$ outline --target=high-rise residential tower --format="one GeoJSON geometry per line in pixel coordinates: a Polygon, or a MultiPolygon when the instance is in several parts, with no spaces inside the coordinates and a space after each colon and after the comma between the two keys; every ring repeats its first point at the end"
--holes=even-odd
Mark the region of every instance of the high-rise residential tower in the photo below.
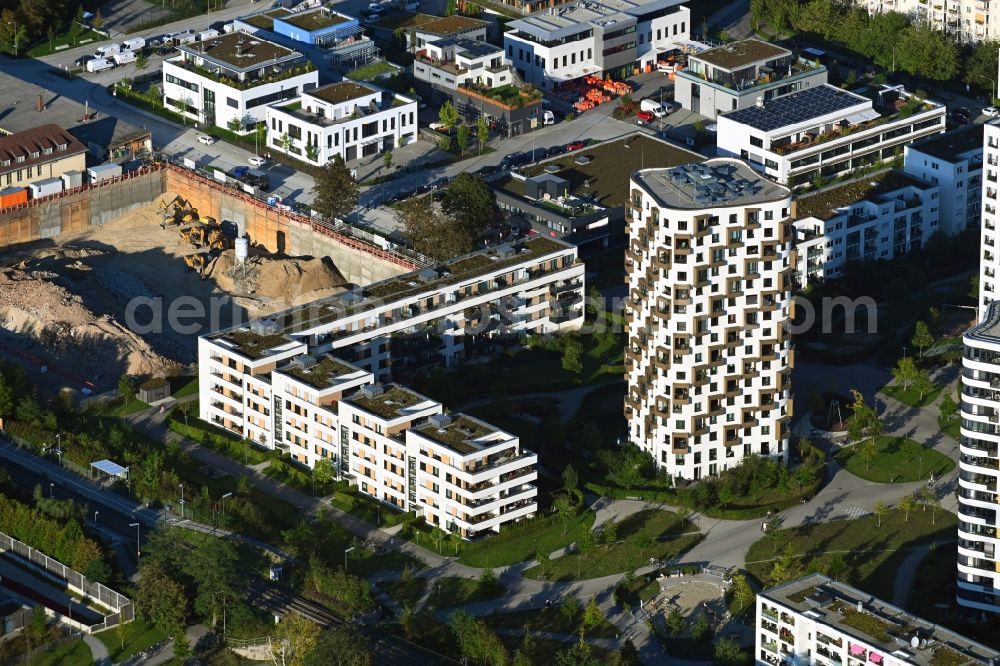
{"type": "Polygon", "coordinates": [[[639,171],[633,176],[627,209],[629,242],[625,261],[629,292],[625,308],[627,393],[624,406],[630,441],[653,455],[658,465],[676,478],[697,479],[732,467],[748,454],[787,457],[792,409],[789,382],[793,358],[786,324],[790,320],[794,262],[790,190],[758,175],[745,163],[732,159],[714,159],[705,163],[639,171]]]}

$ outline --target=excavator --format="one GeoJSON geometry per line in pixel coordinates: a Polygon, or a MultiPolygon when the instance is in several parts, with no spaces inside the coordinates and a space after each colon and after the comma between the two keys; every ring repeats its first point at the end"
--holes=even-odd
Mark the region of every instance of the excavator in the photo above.
{"type": "Polygon", "coordinates": [[[185,255],[184,258],[185,264],[190,268],[197,271],[202,274],[207,264],[207,255],[204,253],[194,253],[196,254],[185,255]]]}
{"type": "Polygon", "coordinates": [[[163,219],[161,226],[165,228],[167,224],[190,224],[198,219],[198,212],[188,202],[179,196],[168,202],[165,200],[161,201],[160,208],[163,219]]]}

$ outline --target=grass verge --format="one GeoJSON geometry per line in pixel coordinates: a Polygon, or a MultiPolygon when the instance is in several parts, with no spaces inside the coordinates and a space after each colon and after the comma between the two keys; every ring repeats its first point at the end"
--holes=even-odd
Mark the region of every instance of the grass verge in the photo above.
{"type": "Polygon", "coordinates": [[[869,461],[859,443],[838,451],[833,457],[850,472],[866,480],[878,483],[900,483],[917,481],[928,478],[932,472],[940,476],[952,470],[956,464],[952,459],[934,450],[909,439],[900,437],[882,436],[876,441],[876,451],[869,461]]]}
{"type": "MultiPolygon", "coordinates": [[[[491,615],[485,618],[492,628],[501,628],[522,629],[526,627],[535,632],[547,632],[567,634],[578,634],[581,625],[580,618],[581,612],[571,618],[559,607],[553,606],[548,608],[534,609],[491,615]]],[[[618,629],[605,619],[600,624],[585,631],[585,636],[597,638],[614,638],[618,633],[618,629]]]]}
{"type": "Polygon", "coordinates": [[[936,387],[930,391],[923,394],[922,395],[911,387],[906,389],[901,386],[893,384],[884,386],[880,390],[880,392],[908,406],[916,408],[925,407],[934,403],[941,393],[941,387],[936,387]]]}
{"type": "Polygon", "coordinates": [[[503,596],[506,591],[505,587],[496,583],[484,585],[477,579],[472,579],[456,577],[444,577],[435,581],[427,604],[429,608],[445,608],[464,605],[497,598],[503,596]]]}
{"type": "Polygon", "coordinates": [[[484,540],[464,545],[458,558],[463,564],[480,568],[508,566],[534,558],[539,551],[549,552],[576,542],[584,531],[592,528],[595,518],[594,512],[586,510],[565,522],[557,516],[546,516],[512,525],[502,530],[500,534],[484,540]]]}
{"type": "Polygon", "coordinates": [[[111,662],[118,663],[124,661],[136,654],[165,639],[166,635],[158,628],[148,625],[144,621],[137,619],[127,625],[126,633],[124,639],[124,646],[116,628],[103,631],[94,635],[106,646],[111,662]]]}

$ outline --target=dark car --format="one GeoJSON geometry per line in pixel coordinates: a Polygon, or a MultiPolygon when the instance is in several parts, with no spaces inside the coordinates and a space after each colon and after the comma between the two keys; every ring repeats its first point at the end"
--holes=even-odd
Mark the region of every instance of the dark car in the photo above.
{"type": "Polygon", "coordinates": [[[583,149],[585,147],[585,143],[582,141],[577,141],[566,144],[565,148],[566,152],[571,152],[577,150],[583,149]]]}
{"type": "Polygon", "coordinates": [[[224,28],[227,23],[226,21],[217,21],[209,24],[209,29],[215,30],[221,33],[224,32],[224,28]]]}
{"type": "Polygon", "coordinates": [[[492,165],[489,165],[478,168],[473,174],[483,177],[488,177],[497,174],[504,167],[500,166],[492,165]]]}
{"type": "Polygon", "coordinates": [[[952,110],[951,115],[953,121],[960,124],[967,124],[971,123],[971,111],[965,107],[959,107],[952,110]]]}
{"type": "Polygon", "coordinates": [[[95,59],[95,55],[84,55],[77,59],[74,64],[78,67],[85,67],[88,62],[95,59]]]}
{"type": "Polygon", "coordinates": [[[560,155],[565,153],[565,147],[561,145],[549,147],[546,151],[546,156],[550,157],[553,156],[560,155]]]}

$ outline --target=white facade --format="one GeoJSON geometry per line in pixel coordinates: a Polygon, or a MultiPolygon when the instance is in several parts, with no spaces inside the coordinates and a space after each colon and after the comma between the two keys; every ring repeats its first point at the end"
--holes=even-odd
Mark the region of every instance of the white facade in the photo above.
{"type": "Polygon", "coordinates": [[[1000,658],[1000,653],[940,626],[919,618],[851,586],[837,582],[821,574],[812,574],[763,591],[756,596],[756,612],[754,660],[758,666],[790,664],[829,666],[905,666],[932,666],[945,663],[987,666],[1000,658]]]}
{"type": "Polygon", "coordinates": [[[950,236],[979,225],[981,213],[983,154],[983,124],[972,124],[905,146],[903,169],[907,174],[940,186],[939,218],[941,222],[939,231],[950,236]]]}
{"type": "Polygon", "coordinates": [[[1000,302],[992,301],[982,314],[982,321],[963,336],[965,351],[963,359],[961,410],[960,467],[958,497],[958,584],[957,600],[960,605],[985,611],[1000,612],[1000,556],[996,528],[1000,506],[996,495],[1000,461],[1000,359],[1000,302]]]}
{"type": "Polygon", "coordinates": [[[939,187],[895,171],[886,171],[862,177],[855,181],[798,198],[793,205],[797,255],[796,274],[800,288],[814,281],[839,277],[844,264],[850,261],[889,261],[922,247],[939,228],[939,187]]]}
{"type": "Polygon", "coordinates": [[[922,2],[918,0],[859,0],[859,4],[868,8],[871,13],[890,11],[895,11],[908,15],[921,22],[926,21],[933,27],[954,36],[960,42],[978,42],[988,39],[996,40],[1000,35],[1000,13],[994,5],[991,11],[990,2],[983,0],[930,0],[922,2]]]}
{"type": "Polygon", "coordinates": [[[338,155],[348,161],[377,154],[415,141],[417,134],[417,104],[415,100],[355,82],[344,81],[317,88],[293,100],[265,107],[269,150],[290,154],[299,159],[322,165],[338,155]],[[306,145],[313,145],[314,153],[312,158],[306,145]]]}
{"type": "Polygon", "coordinates": [[[722,114],[717,119],[717,141],[719,154],[745,159],[756,169],[780,183],[795,187],[808,186],[819,174],[825,179],[902,156],[904,145],[917,139],[945,131],[945,107],[932,101],[919,101],[898,87],[884,86],[877,95],[881,106],[877,109],[869,98],[824,84],[802,90],[746,108],[722,114]]]}
{"type": "Polygon", "coordinates": [[[784,325],[789,319],[793,284],[789,189],[768,182],[737,160],[715,159],[702,164],[639,171],[633,176],[626,214],[629,238],[626,267],[629,296],[625,306],[627,392],[625,410],[631,442],[653,455],[658,466],[677,478],[699,479],[733,467],[750,454],[786,458],[789,445],[791,342],[784,325]]]}
{"type": "Polygon", "coordinates": [[[1000,123],[994,120],[984,124],[981,231],[981,243],[979,314],[983,317],[987,305],[992,301],[1000,299],[1000,280],[998,280],[998,269],[1000,269],[1000,236],[997,229],[1000,218],[997,214],[1000,166],[1000,123]]]}
{"type": "Polygon", "coordinates": [[[442,405],[399,385],[375,385],[372,374],[330,356],[315,357],[304,354],[304,345],[245,330],[212,340],[203,337],[199,343],[202,382],[207,389],[199,414],[204,420],[229,430],[240,419],[247,425],[247,437],[258,445],[287,452],[295,461],[312,469],[320,459],[331,461],[340,476],[356,484],[360,491],[398,510],[417,512],[431,524],[468,538],[485,531],[499,531],[501,526],[536,513],[537,455],[521,448],[518,438],[469,416],[444,417],[442,405]]]}
{"type": "Polygon", "coordinates": [[[621,0],[605,3],[598,0],[574,0],[508,23],[504,39],[506,56],[523,80],[540,88],[551,90],[561,84],[587,75],[614,74],[618,76],[630,76],[635,66],[655,61],[659,54],[675,49],[679,43],[687,41],[690,33],[690,11],[677,0],[621,0]]]}
{"type": "Polygon", "coordinates": [[[226,128],[234,118],[241,123],[240,131],[247,131],[256,123],[264,121],[267,107],[272,103],[297,97],[318,84],[318,72],[301,54],[272,43],[240,33],[231,33],[199,43],[198,50],[189,44],[180,46],[181,55],[162,62],[162,95],[165,106],[199,122],[226,128]],[[259,61],[257,65],[249,65],[255,58],[259,61]]]}
{"type": "Polygon", "coordinates": [[[448,38],[429,43],[416,53],[413,65],[414,78],[435,85],[452,90],[464,85],[472,84],[492,89],[506,85],[514,85],[518,83],[509,65],[505,60],[503,50],[488,43],[464,39],[448,38]]]}

